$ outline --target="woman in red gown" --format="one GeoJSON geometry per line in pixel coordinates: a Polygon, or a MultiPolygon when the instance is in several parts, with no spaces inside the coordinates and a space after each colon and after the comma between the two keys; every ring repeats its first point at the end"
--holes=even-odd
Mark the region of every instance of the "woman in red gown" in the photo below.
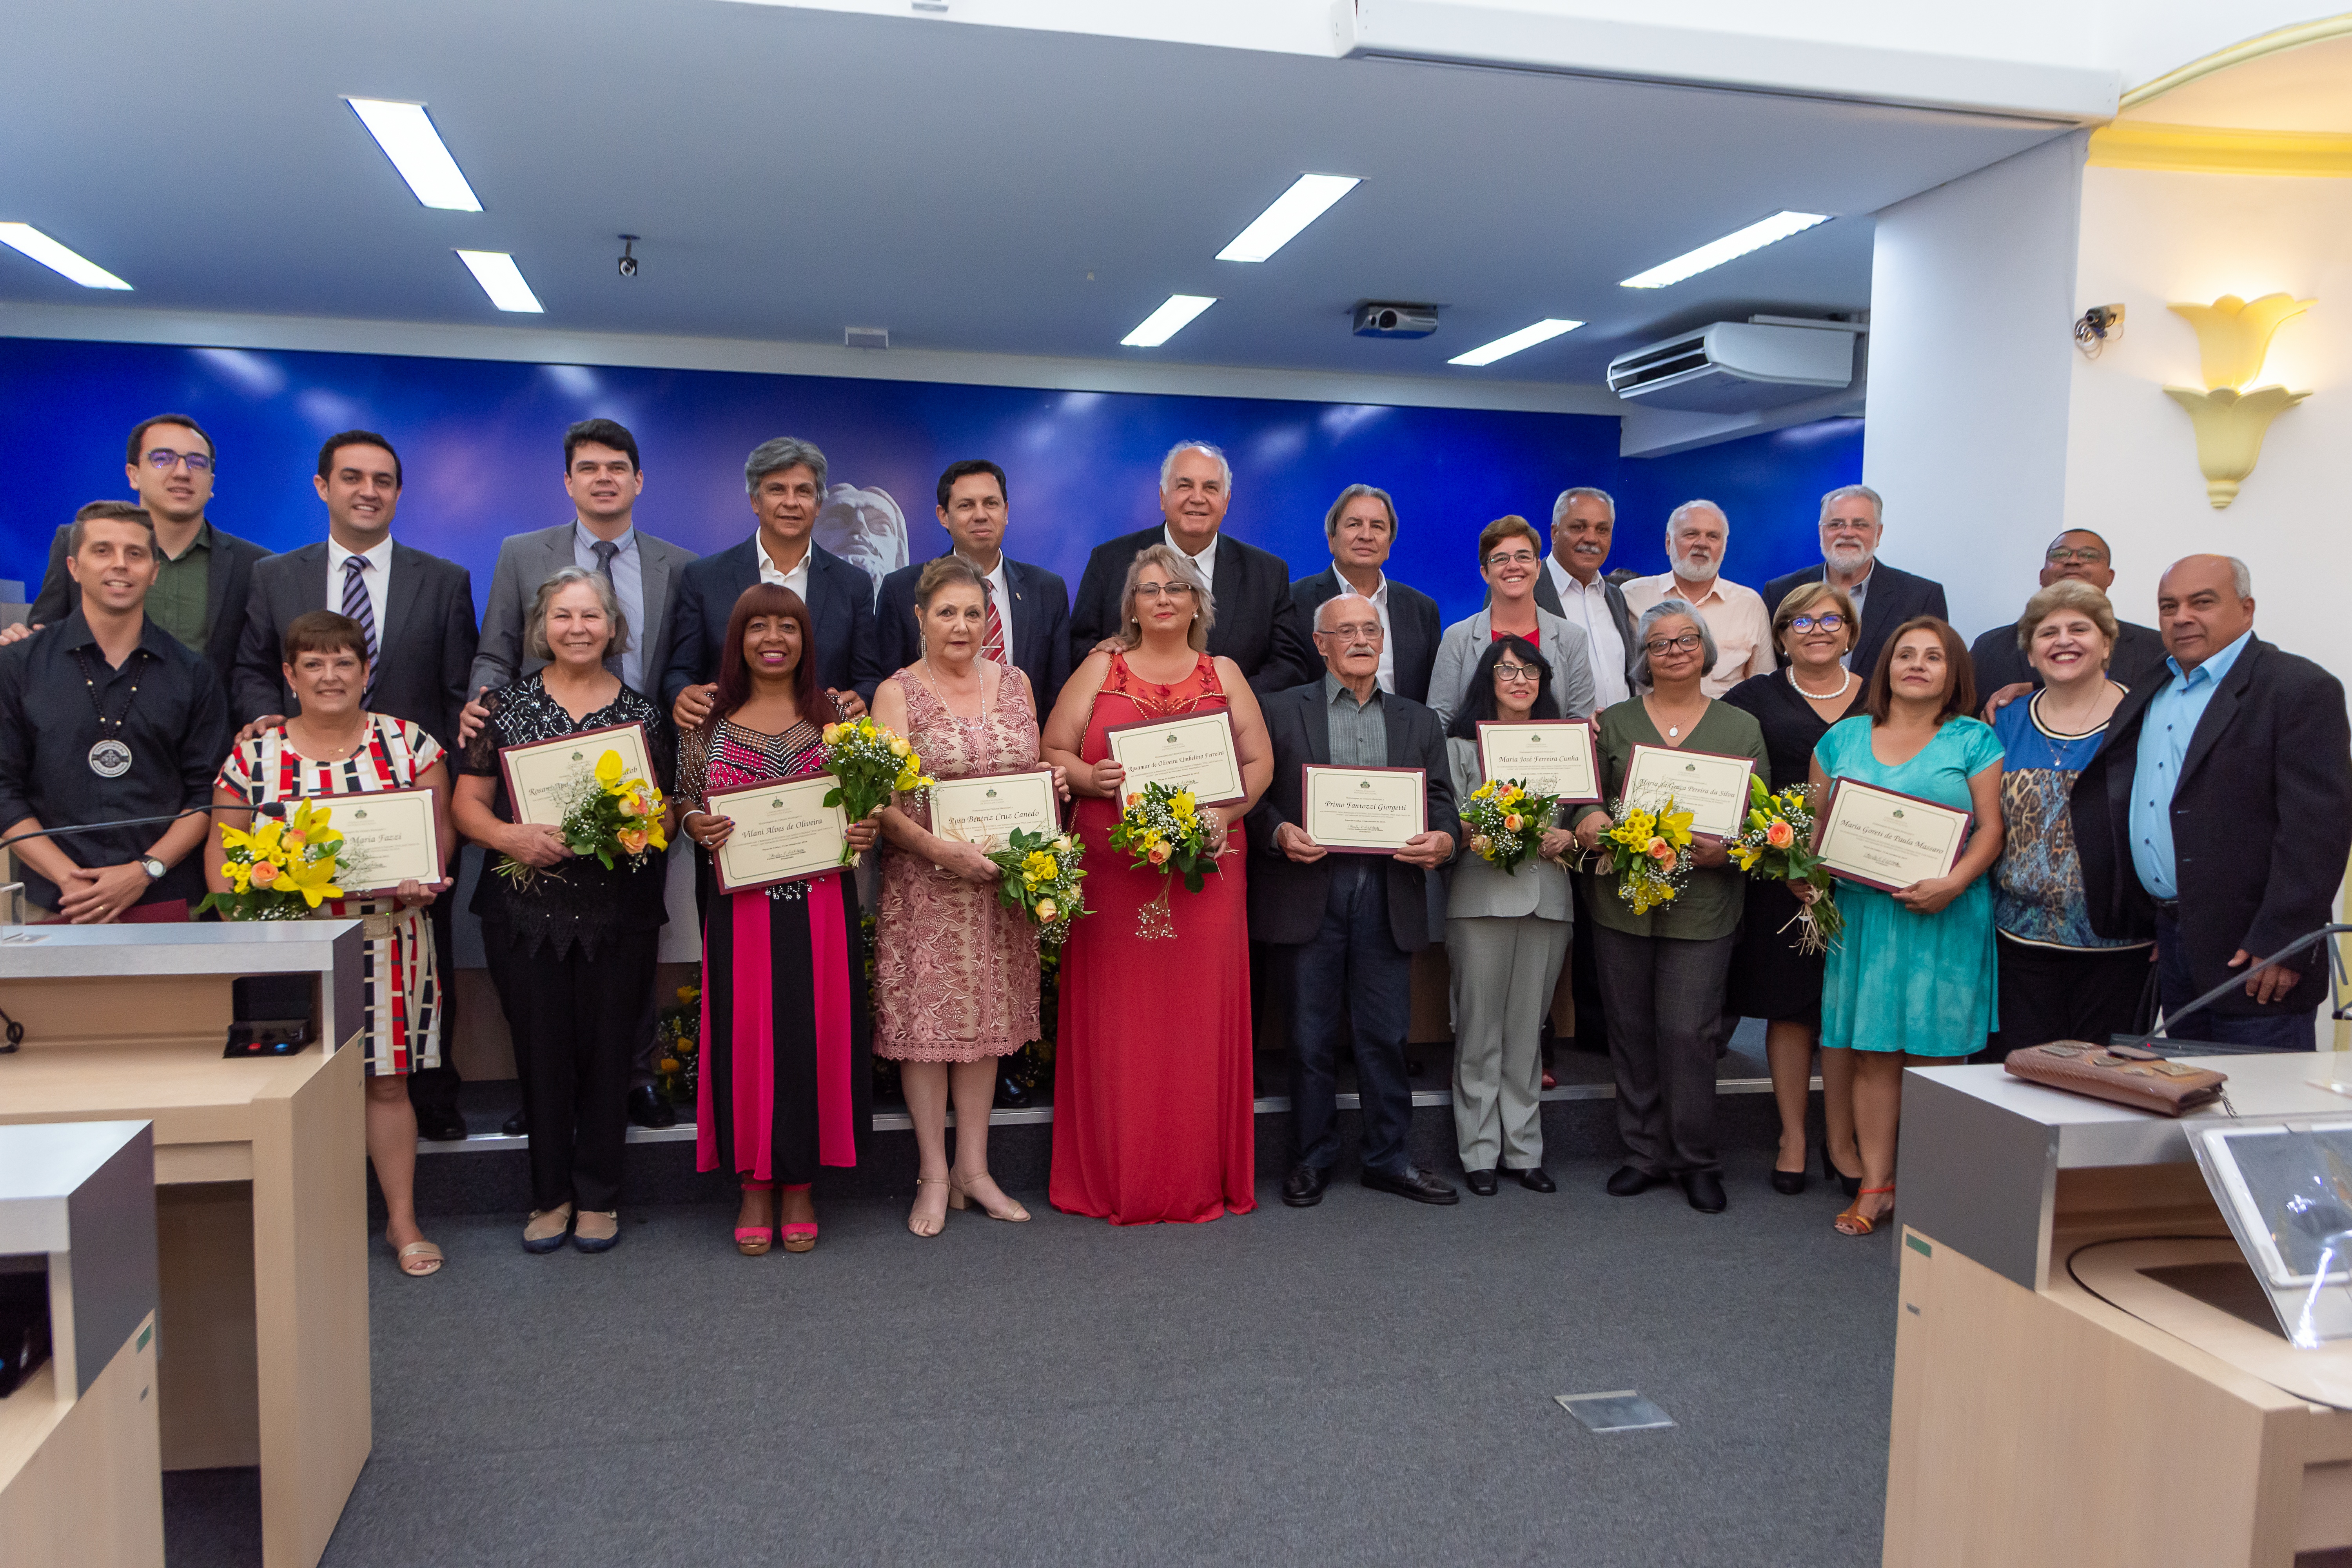
{"type": "Polygon", "coordinates": [[[1066,768],[1088,856],[1086,898],[1091,912],[1073,923],[1062,968],[1050,1201],[1059,1209],[1125,1224],[1205,1221],[1255,1207],[1251,1023],[1244,843],[1236,831],[1198,894],[1152,870],[1136,870],[1108,842],[1121,809],[1123,770],[1108,759],[1108,727],[1223,710],[1231,714],[1247,799],[1205,811],[1219,834],[1236,826],[1271,780],[1271,749],[1256,703],[1237,665],[1202,651],[1214,606],[1198,571],[1173,548],[1157,543],[1139,552],[1125,582],[1120,652],[1090,654],[1065,687],[1043,735],[1043,760],[1066,768]],[[1166,889],[1174,939],[1141,935],[1138,913],[1166,889]]]}

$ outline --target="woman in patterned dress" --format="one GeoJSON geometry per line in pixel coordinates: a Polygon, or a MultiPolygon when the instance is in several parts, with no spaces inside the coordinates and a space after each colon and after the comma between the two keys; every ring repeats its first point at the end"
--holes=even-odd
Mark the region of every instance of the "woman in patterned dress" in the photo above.
{"type": "MultiPolygon", "coordinates": [[[[764,1255],[778,1231],[785,1251],[807,1252],[818,1238],[810,1185],[819,1167],[853,1168],[870,1124],[867,1004],[860,912],[854,877],[845,868],[810,879],[713,896],[706,914],[698,1118],[698,1170],[727,1170],[741,1184],[735,1242],[744,1256],[764,1255]]],[[[679,796],[686,833],[708,854],[725,843],[735,824],[708,810],[709,795],[817,771],[823,727],[835,713],[816,682],[812,620],[800,595],[777,584],[757,584],[737,599],[722,647],[715,699],[706,721],[680,739],[679,796]]],[[[876,843],[879,823],[872,816],[849,826],[849,847],[862,853],[876,843]]]]}
{"type": "MultiPolygon", "coordinates": [[[[299,701],[298,714],[237,745],[215,783],[216,804],[258,805],[310,798],[421,788],[433,790],[439,841],[446,856],[456,848],[448,816],[450,782],[441,746],[415,724],[362,708],[368,673],[364,631],[355,620],[321,609],[295,618],[283,637],[284,679],[299,701]]],[[[386,1237],[404,1273],[420,1278],[438,1271],[444,1256],[419,1230],[413,1203],[418,1128],[405,1082],[410,1071],[439,1065],[438,1016],[443,1001],[430,923],[420,911],[451,885],[446,878],[428,884],[405,879],[389,895],[323,901],[313,918],[362,921],[362,1026],[366,1076],[365,1142],[388,1208],[386,1237]]],[[[206,882],[214,891],[228,891],[223,847],[215,834],[205,854],[206,882]]],[[[217,819],[243,828],[250,822],[223,812],[217,819]]]]}
{"type": "MultiPolygon", "coordinates": [[[[877,942],[877,1055],[902,1062],[901,1079],[917,1138],[920,1164],[909,1230],[925,1238],[940,1234],[948,1208],[977,1205],[993,1219],[1025,1222],[1029,1211],[1003,1193],[987,1170],[987,1136],[998,1060],[1038,1036],[1039,960],[1036,928],[1023,911],[1004,906],[995,895],[1000,870],[980,846],[935,835],[926,804],[911,799],[885,809],[880,826],[892,849],[884,858],[877,942]],[[946,1112],[950,1092],[958,1113],[957,1159],[951,1169],[946,1148],[946,1112]]],[[[915,597],[923,658],[882,683],[874,706],[875,721],[908,739],[932,776],[942,779],[1034,769],[1039,762],[1038,723],[1027,679],[1016,666],[982,656],[987,623],[986,583],[977,569],[952,553],[931,562],[921,574],[915,597]]]]}

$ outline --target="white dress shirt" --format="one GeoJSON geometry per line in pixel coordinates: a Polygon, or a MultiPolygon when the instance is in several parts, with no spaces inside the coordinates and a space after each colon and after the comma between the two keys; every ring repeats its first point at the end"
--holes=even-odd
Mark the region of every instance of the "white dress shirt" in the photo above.
{"type": "Polygon", "coordinates": [[[1600,704],[1604,708],[1628,700],[1631,694],[1625,674],[1627,649],[1607,598],[1605,579],[1597,571],[1590,585],[1581,583],[1554,557],[1546,556],[1546,564],[1562,607],[1563,618],[1586,632],[1591,667],[1600,704]]]}
{"type": "Polygon", "coordinates": [[[755,533],[753,542],[761,582],[784,587],[794,593],[806,605],[808,601],[809,571],[814,553],[813,540],[804,550],[798,563],[789,572],[777,569],[759,534],[755,533]]]}
{"type": "Polygon", "coordinates": [[[1192,563],[1201,574],[1204,585],[1213,593],[1215,554],[1222,536],[1220,531],[1213,535],[1209,543],[1196,555],[1185,551],[1163,522],[1163,535],[1166,542],[1192,563]]]}
{"type": "Polygon", "coordinates": [[[1770,672],[1776,665],[1770,618],[1758,592],[1718,577],[1696,596],[1669,572],[1654,576],[1630,580],[1621,586],[1629,607],[1637,617],[1667,597],[1689,602],[1703,618],[1717,647],[1717,658],[1713,668],[1701,679],[1702,691],[1710,698],[1718,698],[1748,676],[1770,672]]]}
{"type": "MultiPolygon", "coordinates": [[[[1396,690],[1394,677],[1394,645],[1389,602],[1389,584],[1383,572],[1376,589],[1367,597],[1378,612],[1382,636],[1381,648],[1377,674],[1377,684],[1381,691],[1393,694],[1396,690]]],[[[1333,574],[1339,580],[1342,595],[1360,595],[1334,559],[1333,574]]]]}
{"type": "MultiPolygon", "coordinates": [[[[359,557],[367,563],[360,575],[369,595],[371,612],[376,631],[379,658],[386,634],[385,612],[388,602],[388,583],[393,553],[393,540],[388,534],[359,557]]],[[[342,612],[346,563],[354,554],[330,537],[326,607],[339,614],[342,612]]]]}

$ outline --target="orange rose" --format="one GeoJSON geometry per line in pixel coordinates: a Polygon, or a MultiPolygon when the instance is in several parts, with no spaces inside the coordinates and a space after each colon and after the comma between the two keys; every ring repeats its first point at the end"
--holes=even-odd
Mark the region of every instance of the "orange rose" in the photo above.
{"type": "Polygon", "coordinates": [[[250,875],[250,880],[254,886],[263,888],[270,887],[278,879],[279,868],[274,862],[261,861],[253,866],[250,875]]]}
{"type": "Polygon", "coordinates": [[[1524,818],[1516,813],[1506,816],[1504,825],[1507,830],[1513,833],[1520,832],[1524,825],[1524,818]]]}
{"type": "Polygon", "coordinates": [[[642,814],[635,795],[624,795],[618,798],[618,814],[625,818],[636,817],[642,814]]]}
{"type": "Polygon", "coordinates": [[[616,837],[621,847],[633,856],[643,853],[648,841],[648,835],[642,827],[620,831],[616,837]]]}
{"type": "Polygon", "coordinates": [[[1776,849],[1784,849],[1792,845],[1794,835],[1791,826],[1784,820],[1774,820],[1768,825],[1765,834],[1766,844],[1776,849]]]}
{"type": "Polygon", "coordinates": [[[1171,847],[1163,843],[1153,847],[1148,853],[1148,860],[1154,866],[1164,864],[1171,856],[1171,847]]]}

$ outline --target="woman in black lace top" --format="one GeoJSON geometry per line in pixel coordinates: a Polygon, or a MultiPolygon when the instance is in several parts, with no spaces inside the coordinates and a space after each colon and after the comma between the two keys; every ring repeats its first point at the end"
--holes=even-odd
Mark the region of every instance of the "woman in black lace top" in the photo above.
{"type": "Polygon", "coordinates": [[[511,1033],[526,1089],[533,1204],[522,1243],[531,1252],[553,1251],[569,1233],[580,1251],[604,1251],[617,1241],[617,1204],[626,1127],[625,1100],[635,1025],[654,979],[659,928],[664,922],[664,860],[656,851],[613,866],[572,855],[551,826],[516,824],[499,759],[499,750],[604,728],[640,724],[657,783],[667,790],[675,745],[666,716],[603,667],[607,652],[625,644],[625,624],[606,578],[572,566],[551,575],[536,596],[524,633],[527,650],[551,661],[545,668],[491,696],[488,720],[466,750],[451,815],[464,836],[523,869],[509,875],[496,858],[481,878],[471,908],[481,918],[487,962],[511,1033]]]}

